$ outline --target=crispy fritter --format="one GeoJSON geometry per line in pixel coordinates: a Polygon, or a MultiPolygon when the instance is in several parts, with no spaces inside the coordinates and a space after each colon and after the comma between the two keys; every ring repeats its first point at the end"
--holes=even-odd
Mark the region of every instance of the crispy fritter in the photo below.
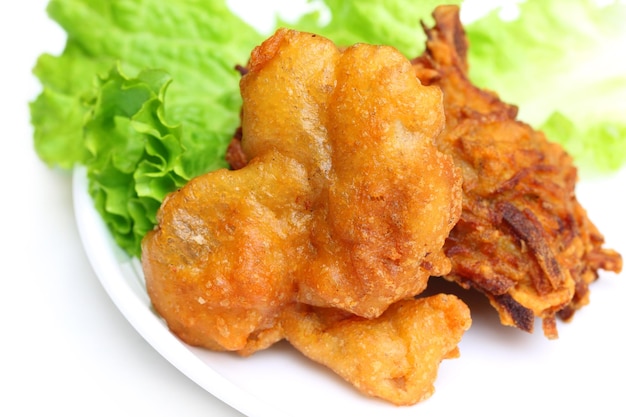
{"type": "Polygon", "coordinates": [[[438,294],[430,297],[400,301],[394,304],[376,319],[364,319],[332,309],[311,308],[304,306],[285,315],[283,323],[287,340],[308,357],[327,366],[367,395],[383,398],[397,405],[411,405],[430,397],[434,391],[434,384],[440,362],[444,359],[459,357],[457,345],[465,331],[470,327],[471,321],[468,307],[459,299],[451,295],[438,294]]]}
{"type": "Polygon", "coordinates": [[[502,102],[495,93],[475,87],[468,78],[467,41],[456,6],[441,6],[434,11],[435,25],[427,30],[427,49],[423,55],[413,61],[416,72],[424,84],[438,86],[443,90],[446,126],[437,139],[439,149],[452,157],[463,172],[463,212],[460,220],[447,239],[445,251],[452,261],[452,272],[445,277],[467,288],[475,288],[485,293],[499,313],[502,323],[531,332],[536,317],[542,318],[544,334],[551,339],[558,336],[555,318],[570,319],[576,310],[588,303],[589,284],[597,279],[599,269],[618,272],[623,264],[619,254],[603,247],[603,237],[589,219],[575,196],[577,171],[570,156],[560,145],[550,142],[543,134],[517,119],[517,107],[502,102]]]}
{"type": "Polygon", "coordinates": [[[461,177],[451,158],[438,151],[432,141],[443,128],[442,94],[437,87],[425,87],[416,79],[411,63],[392,47],[357,45],[341,50],[324,37],[281,29],[252,52],[248,69],[240,82],[243,101],[240,156],[248,163],[237,171],[220,170],[195,178],[180,190],[168,196],[158,212],[158,227],[144,238],[142,260],[150,299],[175,334],[188,343],[218,350],[231,350],[246,355],[282,339],[281,314],[298,304],[337,309],[368,319],[378,317],[394,302],[418,295],[426,286],[429,276],[448,273],[451,265],[443,252],[443,244],[461,212],[461,177]]]}
{"type": "Polygon", "coordinates": [[[417,294],[425,288],[429,276],[449,270],[449,263],[440,248],[460,212],[460,178],[450,159],[437,151],[431,140],[441,131],[444,121],[439,88],[425,88],[415,78],[409,62],[391,47],[356,45],[340,52],[334,44],[321,37],[289,31],[280,31],[253,52],[248,71],[241,82],[243,100],[242,121],[242,148],[249,160],[273,148],[305,165],[315,194],[310,197],[311,220],[309,241],[297,280],[297,301],[314,305],[340,308],[365,317],[377,317],[394,301],[417,294]]]}
{"type": "Polygon", "coordinates": [[[294,300],[294,275],[304,247],[310,221],[307,204],[311,190],[305,169],[295,161],[277,152],[271,151],[253,161],[244,169],[236,171],[221,170],[193,179],[178,191],[167,197],[158,213],[158,227],[143,239],[142,263],[149,295],[154,306],[173,332],[187,343],[215,350],[235,350],[244,354],[268,346],[283,338],[277,325],[282,309],[294,300]]]}
{"type": "Polygon", "coordinates": [[[412,405],[429,398],[434,392],[434,383],[437,377],[439,365],[445,359],[451,359],[460,357],[458,345],[463,335],[470,327],[472,322],[469,309],[465,303],[454,295],[437,294],[418,298],[409,298],[392,303],[379,317],[367,319],[336,308],[325,308],[298,303],[284,309],[280,324],[285,338],[293,346],[307,357],[329,368],[367,396],[377,397],[399,406],[412,405]]]}

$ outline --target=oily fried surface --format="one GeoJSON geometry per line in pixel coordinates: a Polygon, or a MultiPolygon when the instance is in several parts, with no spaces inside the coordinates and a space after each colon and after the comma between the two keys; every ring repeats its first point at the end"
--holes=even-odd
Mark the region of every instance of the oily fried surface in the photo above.
{"type": "Polygon", "coordinates": [[[336,309],[368,319],[378,317],[394,302],[415,296],[424,289],[430,275],[446,274],[451,264],[442,251],[445,240],[461,212],[461,178],[451,159],[437,150],[432,140],[443,128],[442,94],[437,87],[425,87],[416,79],[411,63],[393,48],[359,45],[340,51],[332,42],[319,36],[281,29],[254,51],[241,84],[243,103],[240,156],[247,164],[237,171],[221,170],[196,178],[165,200],[158,214],[158,227],[144,238],[142,260],[148,291],[153,305],[175,334],[190,344],[248,354],[268,346],[284,336],[280,316],[299,304],[336,309]]]}
{"type": "Polygon", "coordinates": [[[395,303],[378,318],[369,320],[351,315],[347,317],[336,310],[303,308],[288,313],[283,323],[287,340],[308,357],[327,366],[367,395],[384,398],[397,405],[409,405],[425,399],[432,395],[439,364],[443,359],[458,357],[457,345],[464,331],[470,327],[471,321],[468,307],[455,296],[440,294],[426,298],[405,300],[395,303]]]}
{"type": "Polygon", "coordinates": [[[264,157],[251,162],[245,170],[233,171],[221,170],[194,179],[178,191],[168,196],[158,213],[159,227],[143,240],[142,262],[149,296],[160,315],[165,318],[172,331],[189,344],[203,346],[216,350],[245,350],[268,345],[283,337],[275,328],[284,304],[293,298],[294,259],[298,259],[297,251],[305,244],[297,240],[303,238],[307,226],[306,197],[311,192],[304,169],[295,161],[275,152],[268,152],[264,157]],[[276,186],[276,178],[281,178],[281,187],[276,186]]]}
{"type": "Polygon", "coordinates": [[[598,269],[619,272],[622,264],[620,254],[602,247],[603,237],[589,219],[574,195],[577,172],[570,157],[559,144],[552,143],[540,132],[517,120],[517,108],[501,101],[495,93],[477,88],[468,79],[467,40],[459,19],[458,7],[438,7],[434,12],[435,26],[426,30],[428,37],[426,53],[414,60],[415,71],[424,84],[439,86],[443,90],[446,126],[437,140],[438,148],[452,157],[463,172],[463,210],[461,218],[446,242],[445,250],[452,262],[452,272],[445,277],[467,287],[473,287],[485,293],[499,313],[503,323],[532,332],[535,316],[543,319],[544,334],[549,337],[557,337],[555,316],[568,320],[576,310],[588,303],[589,284],[598,278],[598,269]]]}
{"type": "Polygon", "coordinates": [[[423,87],[415,78],[409,62],[393,48],[357,44],[340,52],[328,39],[290,31],[280,31],[253,52],[248,72],[242,79],[242,148],[249,160],[273,148],[305,165],[315,194],[310,197],[310,240],[298,276],[297,300],[308,304],[341,308],[361,316],[376,317],[392,302],[422,292],[429,276],[445,273],[450,265],[440,248],[460,211],[460,178],[449,157],[445,157],[433,147],[432,138],[440,132],[444,124],[440,89],[423,87]]]}

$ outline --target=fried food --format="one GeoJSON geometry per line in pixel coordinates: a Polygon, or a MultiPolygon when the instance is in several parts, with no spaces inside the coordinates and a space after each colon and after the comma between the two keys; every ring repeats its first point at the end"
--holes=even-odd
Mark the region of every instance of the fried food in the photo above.
{"type": "Polygon", "coordinates": [[[171,331],[188,344],[219,350],[240,351],[243,355],[265,347],[283,338],[278,323],[283,307],[294,300],[294,277],[310,221],[306,206],[311,191],[306,172],[297,162],[277,152],[271,151],[251,162],[245,169],[235,171],[221,170],[193,179],[178,191],[167,197],[158,213],[159,226],[143,239],[142,262],[148,293],[156,310],[166,321],[171,331]]]}
{"type": "Polygon", "coordinates": [[[250,160],[272,148],[300,162],[308,173],[314,193],[308,201],[311,217],[309,240],[297,278],[297,300],[306,304],[339,308],[364,317],[378,317],[392,302],[417,294],[425,288],[428,277],[449,271],[449,263],[441,249],[448,233],[460,213],[460,177],[450,158],[438,153],[431,140],[441,131],[444,122],[440,91],[436,88],[425,88],[415,78],[409,62],[393,48],[357,44],[341,52],[328,39],[289,31],[280,31],[253,52],[248,72],[240,81],[243,99],[242,122],[242,150],[250,160]]]}
{"type": "Polygon", "coordinates": [[[468,44],[456,6],[441,6],[434,11],[435,25],[427,30],[427,49],[423,55],[413,61],[416,73],[425,85],[439,86],[443,90],[446,121],[445,129],[437,139],[438,149],[452,157],[463,172],[463,212],[460,220],[446,241],[445,251],[452,261],[452,271],[445,276],[466,288],[474,288],[485,293],[500,315],[501,323],[532,332],[536,316],[542,319],[544,334],[551,339],[557,337],[556,316],[566,320],[589,301],[589,284],[598,279],[598,269],[617,272],[622,268],[622,257],[613,250],[603,248],[604,238],[587,216],[575,195],[577,172],[572,159],[560,145],[550,142],[543,134],[517,119],[517,108],[500,100],[496,93],[475,87],[469,80],[467,56],[468,44]]]}
{"type": "Polygon", "coordinates": [[[430,397],[434,391],[434,384],[441,360],[459,356],[457,345],[465,331],[470,327],[471,321],[468,307],[459,299],[451,295],[439,294],[431,297],[398,301],[377,318],[368,320],[333,309],[312,308],[304,306],[285,315],[283,323],[287,340],[308,357],[327,366],[367,395],[384,398],[397,405],[411,405],[430,397]]]}
{"type": "Polygon", "coordinates": [[[325,363],[365,392],[399,404],[415,403],[430,394],[440,360],[457,355],[456,344],[470,323],[467,307],[456,298],[438,296],[431,300],[409,301],[426,287],[429,276],[449,273],[450,265],[442,246],[461,213],[461,175],[450,157],[438,151],[432,140],[442,131],[444,122],[441,91],[436,87],[424,87],[415,76],[411,63],[392,47],[357,45],[341,50],[324,37],[282,29],[252,52],[248,68],[240,83],[243,100],[241,142],[233,155],[246,165],[235,171],[219,170],[196,178],[165,199],[158,213],[158,227],[144,237],[142,259],[148,293],[157,312],[164,318],[173,333],[189,344],[248,355],[285,337],[315,360],[325,363]],[[375,349],[382,366],[402,366],[385,370],[372,366],[352,370],[352,362],[370,360],[375,349]],[[397,351],[389,357],[375,345],[380,335],[397,351]],[[314,342],[306,332],[310,325],[335,348],[314,342]],[[350,357],[338,358],[336,349],[342,345],[349,346],[350,357]],[[369,335],[368,349],[360,349],[362,331],[369,335]]]}

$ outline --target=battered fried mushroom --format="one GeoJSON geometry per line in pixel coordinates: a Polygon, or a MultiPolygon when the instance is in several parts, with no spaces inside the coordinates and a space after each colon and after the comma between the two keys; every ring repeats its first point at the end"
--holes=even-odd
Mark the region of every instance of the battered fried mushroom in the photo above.
{"type": "Polygon", "coordinates": [[[430,397],[433,393],[439,365],[442,360],[459,356],[457,345],[463,334],[471,325],[469,308],[460,300],[452,295],[439,294],[431,297],[399,301],[386,310],[382,316],[368,320],[333,309],[311,308],[304,306],[285,315],[283,323],[287,340],[308,357],[327,366],[367,395],[384,398],[398,405],[411,405],[430,397]]]}
{"type": "Polygon", "coordinates": [[[278,324],[283,308],[294,300],[294,275],[303,250],[310,220],[307,203],[311,190],[305,169],[295,161],[277,152],[268,152],[247,165],[246,169],[235,171],[221,170],[193,179],[178,191],[167,197],[158,213],[158,227],[143,239],[142,262],[148,293],[155,308],[175,334],[188,344],[219,350],[237,351],[245,355],[268,346],[283,338],[278,324]]]}
{"type": "Polygon", "coordinates": [[[452,272],[445,277],[467,288],[475,288],[485,293],[499,313],[502,323],[531,332],[536,317],[542,318],[544,334],[551,339],[558,336],[555,318],[570,319],[575,311],[589,302],[589,284],[597,279],[599,269],[620,272],[623,260],[615,251],[603,248],[603,237],[589,219],[574,195],[577,173],[571,157],[557,144],[550,142],[543,134],[517,119],[517,108],[501,101],[495,93],[475,87],[468,78],[467,41],[457,6],[441,6],[433,14],[436,22],[433,28],[425,28],[428,37],[426,53],[413,61],[417,75],[424,84],[440,86],[444,94],[446,127],[437,140],[438,149],[453,157],[463,173],[463,212],[460,220],[447,239],[445,251],[452,261],[452,272]]]}
{"type": "MultiPolygon", "coordinates": [[[[357,45],[341,50],[325,38],[289,30],[280,30],[252,52],[248,69],[240,82],[243,101],[240,141],[227,154],[244,166],[237,171],[219,170],[194,179],[180,190],[168,196],[158,212],[158,227],[144,238],[142,260],[148,293],[154,306],[173,332],[189,344],[248,355],[287,336],[297,348],[332,368],[366,393],[400,404],[414,403],[430,394],[439,361],[456,354],[456,345],[471,322],[465,305],[456,298],[437,297],[427,301],[408,301],[424,289],[430,276],[448,273],[451,265],[442,248],[461,211],[461,177],[451,158],[438,151],[433,141],[443,128],[442,94],[437,87],[425,87],[416,79],[411,63],[392,47],[357,45]],[[362,330],[372,336],[383,335],[394,345],[405,349],[395,351],[386,370],[365,367],[355,372],[349,365],[361,355],[371,359],[372,352],[360,350],[362,330]],[[339,358],[328,345],[318,345],[305,331],[315,317],[326,316],[324,329],[317,328],[317,334],[339,345],[351,346],[352,357],[339,358]],[[340,312],[341,320],[330,319],[324,311],[340,312]]],[[[381,360],[387,354],[370,339],[369,345],[381,360]]]]}

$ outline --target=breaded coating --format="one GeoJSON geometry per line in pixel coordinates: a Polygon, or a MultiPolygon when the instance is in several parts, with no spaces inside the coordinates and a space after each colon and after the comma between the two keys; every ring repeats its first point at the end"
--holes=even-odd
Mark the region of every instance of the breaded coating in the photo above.
{"type": "Polygon", "coordinates": [[[240,81],[243,100],[242,123],[242,148],[249,160],[272,149],[294,158],[306,167],[315,194],[310,197],[310,239],[297,279],[297,301],[309,304],[343,309],[363,317],[377,317],[394,301],[417,294],[425,288],[429,276],[442,274],[449,270],[449,263],[441,249],[448,233],[460,214],[460,177],[450,158],[442,155],[433,145],[433,139],[444,126],[440,89],[423,87],[415,78],[409,62],[393,48],[360,44],[341,51],[326,38],[282,29],[253,52],[248,72],[240,81]]]}
{"type": "Polygon", "coordinates": [[[355,386],[366,395],[383,398],[397,405],[411,405],[430,397],[434,391],[434,385],[440,362],[444,359],[459,357],[457,346],[464,332],[470,327],[471,321],[468,307],[455,296],[439,294],[430,297],[400,301],[394,304],[380,317],[369,320],[354,316],[347,317],[336,310],[313,309],[305,307],[287,314],[283,324],[287,340],[308,357],[327,366],[355,386]]]}
{"type": "Polygon", "coordinates": [[[341,50],[326,38],[289,30],[280,30],[254,50],[241,84],[243,101],[240,149],[234,155],[248,163],[237,171],[218,170],[199,177],[166,198],[159,211],[157,228],[144,237],[142,260],[149,295],[154,306],[175,334],[190,344],[248,355],[283,338],[281,314],[299,304],[336,309],[368,319],[379,317],[391,304],[420,294],[431,275],[448,274],[451,265],[442,248],[461,211],[461,175],[450,157],[438,151],[433,141],[444,125],[441,90],[425,86],[416,78],[411,63],[392,47],[357,45],[341,50]]]}
{"type": "Polygon", "coordinates": [[[517,107],[504,103],[495,93],[475,87],[468,78],[467,41],[457,6],[441,6],[434,11],[435,25],[426,31],[428,37],[426,53],[414,60],[415,71],[424,84],[438,86],[443,90],[446,126],[437,139],[438,149],[453,157],[463,173],[463,212],[460,220],[447,239],[445,250],[452,262],[452,272],[445,277],[467,288],[475,288],[485,293],[499,313],[502,323],[532,332],[536,316],[542,319],[544,334],[551,339],[557,337],[556,316],[569,320],[575,311],[589,302],[589,284],[597,279],[599,269],[620,272],[622,265],[621,255],[612,250],[603,248],[604,238],[586,215],[575,194],[577,171],[570,156],[560,145],[550,142],[543,134],[517,119],[517,107]]]}
{"type": "Polygon", "coordinates": [[[158,213],[159,227],[143,239],[142,262],[148,293],[154,306],[173,332],[186,343],[215,350],[254,351],[270,345],[283,337],[277,326],[282,309],[294,299],[294,277],[310,221],[306,205],[311,191],[304,167],[274,150],[251,162],[245,169],[235,171],[221,170],[193,179],[178,191],[167,197],[158,213]]]}

